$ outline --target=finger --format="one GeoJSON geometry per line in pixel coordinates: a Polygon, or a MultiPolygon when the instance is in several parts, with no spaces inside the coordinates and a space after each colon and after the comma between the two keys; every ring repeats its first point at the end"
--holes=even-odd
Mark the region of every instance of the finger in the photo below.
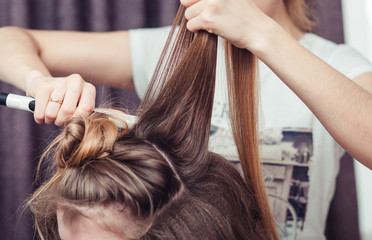
{"type": "Polygon", "coordinates": [[[204,8],[204,2],[200,1],[189,7],[185,10],[185,14],[184,15],[187,20],[193,19],[194,18],[200,15],[204,8]]]}
{"type": "Polygon", "coordinates": [[[65,84],[67,90],[64,97],[64,101],[59,111],[54,123],[58,126],[62,126],[68,118],[70,118],[76,112],[78,103],[83,91],[84,91],[84,88],[87,84],[79,74],[73,74],[64,79],[64,86],[65,84]]]}
{"type": "Polygon", "coordinates": [[[86,116],[90,114],[91,114],[95,107],[96,90],[95,86],[89,83],[85,83],[85,86],[82,93],[80,97],[79,103],[76,111],[74,115],[86,116]]]}
{"type": "Polygon", "coordinates": [[[44,122],[45,116],[45,111],[47,107],[48,103],[48,100],[52,90],[48,87],[40,87],[38,91],[36,93],[34,97],[35,99],[35,104],[34,117],[35,121],[39,124],[41,124],[44,122]]]}
{"type": "Polygon", "coordinates": [[[188,8],[189,7],[194,4],[201,1],[202,0],[180,0],[181,5],[182,5],[188,8]]]}
{"type": "Polygon", "coordinates": [[[189,31],[196,32],[199,30],[205,30],[211,33],[213,33],[214,28],[213,27],[213,19],[215,18],[215,14],[213,9],[210,4],[208,10],[204,4],[208,4],[205,2],[201,2],[197,3],[188,9],[186,9],[190,11],[187,17],[188,21],[186,26],[189,31]]]}
{"type": "Polygon", "coordinates": [[[63,88],[56,88],[49,97],[47,106],[45,112],[45,123],[50,124],[54,123],[57,117],[59,111],[63,102],[65,93],[65,89],[63,88]]]}
{"type": "Polygon", "coordinates": [[[82,87],[79,87],[81,88],[71,90],[67,90],[66,94],[65,94],[63,102],[57,114],[55,121],[54,120],[55,125],[60,126],[64,125],[64,122],[69,118],[75,113],[80,96],[81,95],[82,87]]]}
{"type": "Polygon", "coordinates": [[[213,33],[213,29],[209,26],[211,25],[209,21],[205,19],[206,18],[201,16],[203,15],[200,15],[188,21],[186,26],[188,30],[192,32],[196,32],[199,30],[205,30],[211,33],[213,33]]]}

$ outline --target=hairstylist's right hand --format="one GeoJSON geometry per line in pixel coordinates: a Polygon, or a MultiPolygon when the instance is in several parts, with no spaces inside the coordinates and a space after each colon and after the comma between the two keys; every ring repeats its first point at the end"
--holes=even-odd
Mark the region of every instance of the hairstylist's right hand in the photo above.
{"type": "Polygon", "coordinates": [[[65,77],[54,77],[46,76],[37,71],[31,71],[27,79],[27,95],[35,98],[35,106],[34,117],[36,122],[40,124],[44,122],[48,124],[54,124],[61,127],[68,118],[74,115],[88,115],[93,111],[95,104],[96,91],[93,85],[84,81],[80,75],[75,74],[65,77]]]}
{"type": "Polygon", "coordinates": [[[211,33],[218,35],[236,46],[240,48],[245,48],[255,53],[254,51],[261,46],[262,38],[267,35],[267,31],[271,31],[271,25],[274,21],[267,16],[255,5],[254,1],[248,0],[180,0],[180,3],[187,8],[185,12],[185,16],[188,21],[187,26],[188,30],[195,32],[199,30],[205,30],[211,33]]]}

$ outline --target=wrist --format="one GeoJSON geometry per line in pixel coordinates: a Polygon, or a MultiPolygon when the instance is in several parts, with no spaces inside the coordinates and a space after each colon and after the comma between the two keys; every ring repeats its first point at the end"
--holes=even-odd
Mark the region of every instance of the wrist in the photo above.
{"type": "Polygon", "coordinates": [[[281,30],[285,31],[280,27],[280,25],[270,19],[266,19],[265,23],[260,24],[260,29],[257,29],[256,33],[253,39],[247,48],[250,51],[259,58],[261,59],[269,53],[272,47],[273,46],[277,44],[275,43],[279,40],[278,39],[282,33],[281,30]]]}
{"type": "Polygon", "coordinates": [[[273,21],[262,33],[259,37],[251,51],[255,55],[261,60],[267,64],[268,64],[276,59],[280,59],[287,55],[291,49],[297,42],[289,33],[278,24],[273,21]]]}
{"type": "Polygon", "coordinates": [[[25,81],[25,91],[27,96],[29,96],[34,97],[34,93],[33,90],[35,86],[37,83],[37,81],[46,76],[38,70],[31,70],[27,73],[25,81]]]}

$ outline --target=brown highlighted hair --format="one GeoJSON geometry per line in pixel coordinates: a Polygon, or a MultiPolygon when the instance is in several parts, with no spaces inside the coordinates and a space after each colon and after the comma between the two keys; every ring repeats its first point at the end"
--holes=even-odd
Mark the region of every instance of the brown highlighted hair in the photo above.
{"type": "MultiPolygon", "coordinates": [[[[318,22],[318,21],[314,13],[314,7],[315,5],[314,0],[284,0],[285,5],[288,13],[292,21],[301,31],[306,32],[313,32],[318,22]]],[[[315,0],[316,3],[317,0],[315,0]]]]}
{"type": "Polygon", "coordinates": [[[42,239],[59,239],[56,212],[61,207],[65,213],[63,218],[72,225],[80,217],[89,217],[83,209],[113,209],[121,214],[130,224],[130,232],[127,225],[108,226],[107,221],[99,224],[114,230],[119,235],[131,239],[278,239],[278,235],[268,202],[261,174],[260,161],[258,154],[255,76],[255,57],[247,51],[229,45],[227,53],[227,66],[231,100],[230,109],[232,120],[233,131],[244,173],[244,179],[234,166],[224,158],[208,151],[208,144],[215,84],[217,49],[217,37],[204,31],[195,34],[187,31],[182,7],[180,7],[170,34],[168,41],[146,95],[137,114],[137,121],[133,126],[122,129],[116,126],[110,115],[95,113],[87,117],[72,118],[52,144],[46,154],[51,156],[52,177],[39,188],[29,199],[28,204],[34,214],[36,227],[42,239]]]}

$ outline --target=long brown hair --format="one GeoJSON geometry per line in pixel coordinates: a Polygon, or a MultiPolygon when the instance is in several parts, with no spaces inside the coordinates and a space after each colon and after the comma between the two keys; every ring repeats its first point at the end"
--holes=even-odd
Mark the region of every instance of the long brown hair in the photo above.
{"type": "Polygon", "coordinates": [[[123,229],[117,233],[133,239],[279,239],[267,200],[261,172],[257,141],[257,125],[255,75],[255,59],[251,53],[229,45],[227,55],[231,103],[230,108],[233,130],[245,178],[245,181],[232,164],[218,155],[208,152],[208,144],[212,110],[216,70],[217,36],[202,31],[195,34],[187,31],[182,6],[176,18],[166,46],[146,95],[137,114],[137,122],[130,128],[120,129],[110,120],[110,116],[100,113],[95,113],[88,117],[72,118],[46,153],[52,155],[54,175],[38,189],[29,200],[28,204],[35,216],[36,227],[42,239],[58,239],[56,212],[57,207],[62,207],[68,214],[63,217],[71,223],[79,216],[85,216],[79,207],[92,208],[101,205],[109,207],[113,205],[134,223],[129,233],[123,229]]]}

